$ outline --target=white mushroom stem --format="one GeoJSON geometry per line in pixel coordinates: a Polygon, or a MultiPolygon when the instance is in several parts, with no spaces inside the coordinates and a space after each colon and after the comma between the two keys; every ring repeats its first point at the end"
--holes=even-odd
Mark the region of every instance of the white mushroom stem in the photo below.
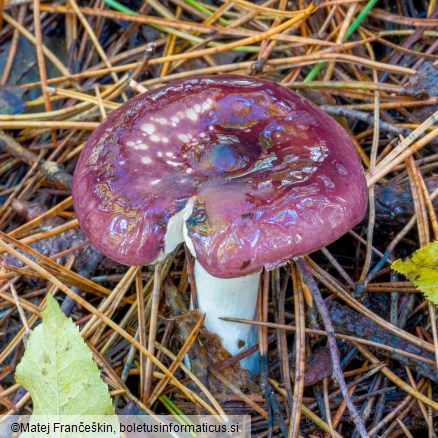
{"type": "MultiPolygon", "coordinates": [[[[253,274],[242,277],[227,279],[216,278],[209,274],[196,260],[195,263],[194,272],[199,310],[207,315],[204,324],[207,329],[221,337],[224,348],[234,355],[258,343],[258,335],[257,326],[224,321],[220,317],[240,318],[252,320],[257,320],[257,301],[260,273],[253,274]]],[[[241,366],[254,375],[258,373],[259,363],[259,356],[258,351],[240,361],[241,366]]]]}
{"type": "MultiPolygon", "coordinates": [[[[260,273],[253,274],[231,279],[222,279],[214,277],[205,271],[199,263],[195,261],[194,273],[197,292],[199,310],[207,315],[204,324],[209,331],[219,335],[222,339],[222,345],[233,355],[237,354],[256,344],[258,340],[258,333],[257,326],[224,321],[219,319],[221,317],[240,318],[252,320],[257,320],[257,299],[260,273]]],[[[188,232],[186,222],[192,213],[195,198],[191,198],[183,209],[169,219],[165,240],[165,248],[156,261],[162,260],[166,254],[170,253],[180,242],[185,242],[192,255],[197,256],[188,232]]],[[[256,352],[240,361],[241,366],[245,368],[253,374],[257,374],[259,366],[259,356],[256,352]]],[[[186,356],[185,363],[189,366],[188,358],[186,356]]]]}

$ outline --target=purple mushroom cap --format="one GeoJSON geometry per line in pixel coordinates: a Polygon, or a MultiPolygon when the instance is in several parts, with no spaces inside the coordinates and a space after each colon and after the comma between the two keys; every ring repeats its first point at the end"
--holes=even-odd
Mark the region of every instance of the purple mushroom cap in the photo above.
{"type": "Polygon", "coordinates": [[[269,269],[293,257],[307,254],[331,243],[361,221],[367,208],[367,188],[363,169],[350,138],[338,123],[306,99],[271,81],[234,75],[204,76],[176,82],[133,98],[111,113],[90,137],[81,155],[74,175],[73,190],[74,207],[81,227],[92,243],[107,256],[119,262],[130,265],[149,264],[163,257],[169,221],[190,203],[193,207],[184,221],[186,235],[198,261],[212,276],[223,278],[237,277],[258,271],[264,266],[269,269]]]}

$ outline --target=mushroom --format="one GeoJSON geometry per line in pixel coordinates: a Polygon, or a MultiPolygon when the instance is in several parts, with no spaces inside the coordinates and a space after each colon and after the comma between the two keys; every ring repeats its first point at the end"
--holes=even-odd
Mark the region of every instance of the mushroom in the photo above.
{"type": "MultiPolygon", "coordinates": [[[[205,327],[221,336],[225,349],[235,354],[257,343],[257,329],[253,326],[222,321],[218,317],[235,317],[255,319],[259,277],[262,268],[271,269],[295,257],[310,253],[331,243],[362,220],[367,207],[367,191],[364,172],[351,140],[342,127],[308,100],[271,81],[234,75],[200,77],[175,82],[133,98],[111,113],[90,137],[81,155],[74,175],[73,190],[74,207],[81,227],[92,243],[108,257],[127,265],[151,264],[160,261],[183,241],[196,259],[194,272],[200,310],[206,313],[205,327]]],[[[241,360],[242,366],[255,373],[259,367],[256,354],[241,360]]]]}

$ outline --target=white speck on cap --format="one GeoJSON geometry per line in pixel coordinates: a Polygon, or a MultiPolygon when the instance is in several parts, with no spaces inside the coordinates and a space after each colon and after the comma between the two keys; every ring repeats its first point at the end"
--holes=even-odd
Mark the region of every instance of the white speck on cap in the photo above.
{"type": "Polygon", "coordinates": [[[183,163],[171,161],[170,160],[166,160],[166,163],[169,165],[174,166],[172,167],[181,166],[183,163]]]}
{"type": "Polygon", "coordinates": [[[150,136],[150,140],[154,142],[158,142],[160,141],[160,137],[157,135],[155,134],[150,136]]]}
{"type": "Polygon", "coordinates": [[[146,133],[150,135],[154,133],[155,131],[155,127],[154,125],[149,123],[146,123],[142,125],[141,129],[146,132],[146,133]]]}
{"type": "Polygon", "coordinates": [[[194,121],[196,121],[198,118],[198,116],[195,111],[191,108],[186,111],[186,113],[188,118],[194,121]]]}
{"type": "Polygon", "coordinates": [[[142,157],[141,159],[142,163],[146,164],[150,164],[152,161],[153,160],[149,157],[142,157]]]}

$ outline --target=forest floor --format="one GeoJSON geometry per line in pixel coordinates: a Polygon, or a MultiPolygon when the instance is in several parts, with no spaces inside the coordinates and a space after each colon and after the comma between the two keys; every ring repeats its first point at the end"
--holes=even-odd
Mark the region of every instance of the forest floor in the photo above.
{"type": "Polygon", "coordinates": [[[183,0],[119,2],[115,0],[52,2],[0,0],[0,414],[31,413],[33,403],[25,390],[15,383],[14,372],[24,352],[24,328],[13,293],[14,287],[31,329],[40,319],[47,294],[55,295],[63,310],[81,329],[120,412],[251,415],[252,436],[436,437],[438,428],[438,349],[436,308],[403,276],[390,269],[393,261],[406,257],[437,238],[438,152],[438,5],[436,0],[377,0],[309,1],[183,0]],[[199,323],[200,314],[188,311],[193,282],[193,259],[182,246],[164,260],[161,272],[154,272],[154,266],[128,267],[112,261],[93,248],[80,229],[72,207],[71,186],[77,160],[91,132],[113,110],[132,97],[182,78],[229,73],[270,79],[306,97],[341,123],[350,135],[364,167],[369,189],[369,208],[362,222],[334,243],[293,263],[262,273],[258,311],[260,316],[259,347],[262,358],[260,375],[251,379],[199,323]],[[161,364],[148,374],[148,361],[129,341],[135,335],[161,364]],[[194,350],[196,374],[187,374],[178,352],[194,350]],[[155,346],[148,343],[150,328],[157,334],[155,346]],[[102,322],[106,317],[117,323],[115,327],[102,322]]]}

